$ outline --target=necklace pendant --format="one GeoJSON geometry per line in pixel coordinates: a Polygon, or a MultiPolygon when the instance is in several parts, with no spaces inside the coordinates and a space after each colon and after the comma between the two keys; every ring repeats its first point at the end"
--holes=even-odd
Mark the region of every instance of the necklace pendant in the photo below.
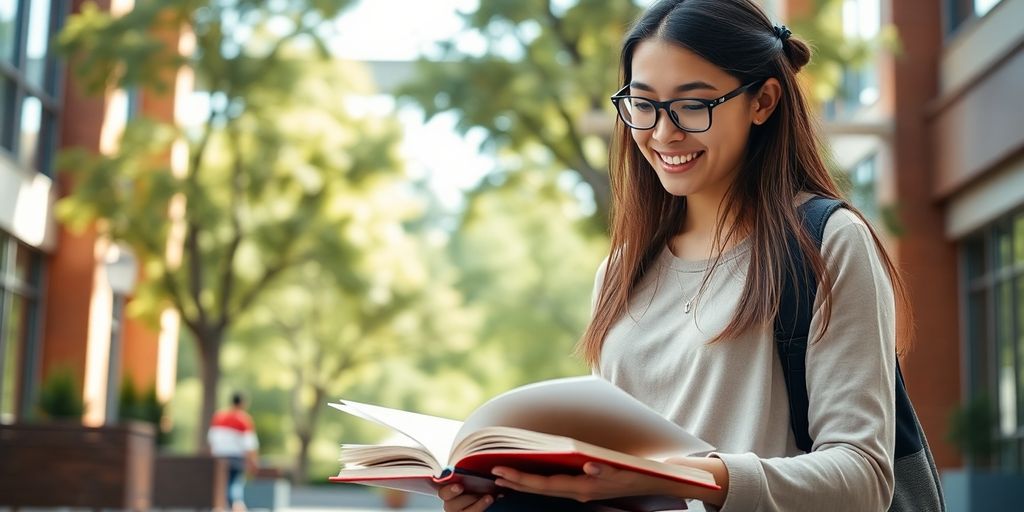
{"type": "Polygon", "coordinates": [[[684,313],[689,313],[691,309],[691,305],[692,301],[687,301],[684,305],[684,313]]]}

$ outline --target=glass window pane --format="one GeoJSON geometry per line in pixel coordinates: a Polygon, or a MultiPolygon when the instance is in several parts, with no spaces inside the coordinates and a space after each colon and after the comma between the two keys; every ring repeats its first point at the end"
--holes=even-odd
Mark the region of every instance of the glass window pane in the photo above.
{"type": "Polygon", "coordinates": [[[979,17],[983,16],[989,12],[993,7],[1002,0],[974,0],[974,11],[975,15],[979,17]]]}
{"type": "Polygon", "coordinates": [[[24,320],[25,314],[24,299],[13,295],[8,315],[4,315],[4,324],[0,336],[3,336],[3,342],[0,346],[4,349],[2,374],[0,378],[0,423],[10,423],[14,421],[17,408],[18,378],[19,356],[24,329],[24,320]]]}
{"type": "Polygon", "coordinates": [[[1017,376],[1017,410],[1018,414],[1017,423],[1019,428],[1024,428],[1024,275],[1020,275],[1016,277],[1016,306],[1017,314],[1015,315],[1017,322],[1016,328],[1017,346],[1017,355],[1019,363],[1017,376]]]}
{"type": "Polygon", "coordinates": [[[15,279],[21,284],[27,286],[29,282],[30,273],[33,256],[32,251],[25,247],[18,245],[16,249],[14,272],[15,279]]]}
{"type": "Polygon", "coordinates": [[[27,43],[26,44],[26,62],[25,67],[27,79],[32,83],[40,87],[45,87],[46,66],[51,37],[50,28],[51,10],[49,1],[43,2],[32,2],[29,14],[27,43]]]}
{"type": "Polygon", "coordinates": [[[0,58],[10,63],[14,63],[15,50],[17,37],[16,22],[19,1],[15,0],[0,0],[0,58]]]}
{"type": "Polygon", "coordinates": [[[38,169],[39,137],[42,118],[42,103],[37,97],[26,96],[22,103],[20,137],[18,151],[18,159],[25,166],[32,169],[38,169]]]}
{"type": "Polygon", "coordinates": [[[998,283],[996,289],[996,335],[998,354],[998,368],[999,424],[1000,432],[1004,435],[1013,435],[1016,431],[1017,418],[1016,367],[1016,354],[1015,341],[1013,335],[1014,321],[1013,308],[1013,290],[1011,281],[1006,280],[998,283]]]}
{"type": "MultiPolygon", "coordinates": [[[[4,233],[0,231],[0,276],[4,275],[4,270],[6,267],[6,255],[8,248],[8,243],[9,237],[4,233]]],[[[0,290],[2,290],[2,285],[4,281],[0,278],[0,290]]]]}
{"type": "Polygon", "coordinates": [[[12,83],[6,79],[0,78],[0,146],[10,151],[13,147],[13,139],[12,134],[13,130],[14,98],[14,88],[12,83]]]}
{"type": "Polygon", "coordinates": [[[876,197],[877,165],[877,155],[872,155],[858,162],[850,171],[850,177],[852,184],[852,188],[850,196],[852,203],[866,216],[873,221],[877,221],[879,217],[876,197]]]}
{"type": "Polygon", "coordinates": [[[971,372],[969,384],[971,395],[986,394],[993,396],[990,377],[992,366],[990,356],[991,339],[988,334],[988,291],[983,289],[968,294],[967,315],[967,341],[969,349],[969,367],[971,372]]]}
{"type": "Polygon", "coordinates": [[[1001,221],[994,225],[994,229],[996,257],[995,269],[998,270],[1012,264],[1012,233],[1010,230],[1009,222],[1001,221]]]}
{"type": "Polygon", "coordinates": [[[973,281],[985,274],[985,245],[983,236],[976,236],[965,241],[963,245],[963,253],[965,269],[967,274],[968,288],[972,285],[973,281]]]}
{"type": "Polygon", "coordinates": [[[1024,264],[1024,213],[1019,213],[1014,220],[1014,232],[1013,236],[1014,240],[1014,260],[1016,264],[1024,264]]]}
{"type": "Polygon", "coordinates": [[[56,145],[56,116],[51,112],[44,109],[42,114],[40,130],[38,136],[39,138],[36,151],[37,155],[36,170],[48,176],[52,176],[52,169],[54,156],[57,150],[56,145]]]}

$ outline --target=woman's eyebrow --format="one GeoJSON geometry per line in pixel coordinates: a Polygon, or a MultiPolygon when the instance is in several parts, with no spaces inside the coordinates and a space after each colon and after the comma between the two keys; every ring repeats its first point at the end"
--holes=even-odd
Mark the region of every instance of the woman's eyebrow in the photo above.
{"type": "MultiPolygon", "coordinates": [[[[705,90],[718,91],[718,89],[712,85],[702,81],[696,81],[687,83],[677,86],[673,91],[681,93],[697,90],[705,90]]],[[[629,85],[632,88],[638,89],[650,92],[655,92],[653,87],[641,82],[632,81],[629,85]]]]}

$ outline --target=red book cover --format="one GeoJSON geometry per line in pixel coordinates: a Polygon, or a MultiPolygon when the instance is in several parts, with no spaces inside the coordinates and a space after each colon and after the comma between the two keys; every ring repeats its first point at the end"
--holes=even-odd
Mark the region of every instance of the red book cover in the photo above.
{"type": "MultiPolygon", "coordinates": [[[[661,462],[668,458],[707,453],[713,448],[610,383],[594,376],[550,380],[521,387],[499,395],[478,408],[464,422],[344,400],[331,406],[358,417],[392,428],[399,435],[381,445],[342,445],[343,469],[331,481],[386,487],[433,495],[440,486],[460,481],[471,494],[498,494],[511,492],[494,485],[491,468],[501,465],[538,475],[581,474],[584,463],[590,461],[712,489],[719,489],[711,474],[698,468],[661,462]]],[[[600,501],[593,509],[646,512],[686,509],[685,501],[671,496],[642,496],[600,501]]]]}

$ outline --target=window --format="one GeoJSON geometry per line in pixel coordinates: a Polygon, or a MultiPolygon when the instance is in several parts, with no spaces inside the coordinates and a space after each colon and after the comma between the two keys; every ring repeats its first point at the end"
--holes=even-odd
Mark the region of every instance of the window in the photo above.
{"type": "Polygon", "coordinates": [[[964,287],[967,382],[971,396],[986,396],[991,398],[996,409],[995,434],[1000,441],[998,453],[988,464],[1011,471],[1021,471],[1024,467],[1024,209],[994,222],[963,242],[961,252],[964,287]]]}
{"type": "Polygon", "coordinates": [[[27,407],[25,398],[26,392],[23,385],[26,369],[31,366],[29,351],[35,346],[34,333],[31,324],[34,320],[38,301],[37,257],[35,253],[7,235],[0,233],[0,423],[10,423],[19,417],[19,410],[24,411],[27,407]]]}
{"type": "Polygon", "coordinates": [[[965,22],[985,16],[990,11],[1002,0],[945,0],[946,8],[946,34],[951,35],[957,31],[965,22]]]}
{"type": "Polygon", "coordinates": [[[56,122],[59,111],[57,66],[51,42],[67,10],[67,0],[38,1],[0,0],[0,146],[24,168],[38,171],[48,175],[52,175],[52,154],[55,149],[56,122]]]}
{"type": "Polygon", "coordinates": [[[18,0],[0,0],[0,60],[13,63],[14,61],[16,42],[18,38],[17,33],[16,17],[19,5],[18,0]]]}
{"type": "MultiPolygon", "coordinates": [[[[873,59],[856,67],[843,67],[836,97],[826,103],[823,114],[830,119],[846,119],[853,116],[859,109],[875,104],[880,96],[880,90],[877,64],[873,59]]],[[[880,0],[844,0],[842,6],[842,27],[844,37],[852,39],[871,40],[879,36],[881,21],[880,0]]]]}
{"type": "Polygon", "coordinates": [[[850,197],[851,203],[875,224],[879,220],[879,215],[876,191],[877,169],[877,154],[873,154],[859,161],[849,172],[851,186],[850,197]]]}

